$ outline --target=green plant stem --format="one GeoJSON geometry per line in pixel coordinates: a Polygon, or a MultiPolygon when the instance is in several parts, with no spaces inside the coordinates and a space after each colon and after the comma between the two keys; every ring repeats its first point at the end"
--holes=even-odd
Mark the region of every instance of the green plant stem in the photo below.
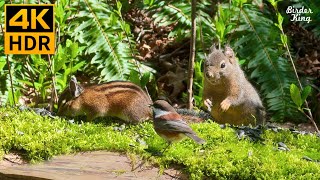
{"type": "MultiPolygon", "coordinates": [[[[304,103],[306,107],[307,111],[307,114],[303,111],[307,118],[311,121],[315,128],[318,133],[320,133],[320,132],[315,121],[314,120],[313,116],[308,104],[307,100],[305,100],[304,103]]],[[[303,90],[303,88],[298,75],[295,65],[293,61],[293,59],[289,50],[288,44],[286,43],[284,43],[285,46],[289,56],[290,61],[294,70],[295,75],[299,85],[300,89],[303,90]]],[[[280,29],[282,34],[285,36],[285,34],[282,28],[282,26],[280,29]]]]}
{"type": "MultiPolygon", "coordinates": [[[[293,61],[293,59],[291,55],[287,41],[282,41],[283,45],[284,45],[289,56],[290,61],[292,66],[297,80],[301,91],[303,88],[298,75],[295,65],[293,61]]],[[[304,103],[306,107],[307,111],[307,115],[303,110],[303,114],[311,121],[315,128],[318,134],[320,132],[318,128],[316,123],[315,122],[312,114],[307,101],[305,99],[304,103]]],[[[269,0],[269,1],[272,5],[277,13],[278,14],[279,12],[280,17],[281,15],[278,10],[277,5],[278,2],[277,1],[269,0]]],[[[280,30],[282,35],[285,37],[287,37],[286,36],[283,30],[282,24],[282,20],[281,19],[280,21],[278,17],[278,22],[279,24],[277,26],[280,30]]]]}
{"type": "Polygon", "coordinates": [[[15,98],[13,84],[13,79],[11,71],[10,63],[8,59],[8,55],[6,55],[6,60],[8,67],[9,75],[10,79],[10,83],[12,94],[12,98],[14,106],[15,104],[15,98]]]}
{"type": "Polygon", "coordinates": [[[56,85],[55,78],[55,74],[53,70],[54,67],[53,66],[50,55],[48,53],[48,59],[50,68],[49,68],[51,72],[52,85],[51,94],[50,107],[50,111],[53,111],[54,105],[55,104],[57,103],[57,94],[56,85]]]}

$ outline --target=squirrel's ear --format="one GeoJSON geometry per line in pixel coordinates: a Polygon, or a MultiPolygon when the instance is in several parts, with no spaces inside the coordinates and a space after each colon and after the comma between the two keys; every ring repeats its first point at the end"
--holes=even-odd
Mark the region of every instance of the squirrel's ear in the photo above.
{"type": "Polygon", "coordinates": [[[77,80],[75,76],[72,76],[69,83],[69,89],[73,97],[75,98],[81,95],[81,94],[84,90],[82,86],[77,83],[77,80]]]}
{"type": "Polygon", "coordinates": [[[225,48],[224,53],[225,55],[229,60],[232,65],[235,61],[235,59],[234,56],[235,58],[234,52],[228,44],[225,48]]]}
{"type": "Polygon", "coordinates": [[[214,43],[210,48],[209,54],[210,54],[214,51],[216,50],[216,43],[214,43]]]}

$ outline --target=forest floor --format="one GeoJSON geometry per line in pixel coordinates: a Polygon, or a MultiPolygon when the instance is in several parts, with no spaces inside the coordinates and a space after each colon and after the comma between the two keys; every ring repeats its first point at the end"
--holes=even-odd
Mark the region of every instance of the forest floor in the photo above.
{"type": "MultiPolygon", "coordinates": [[[[49,160],[35,164],[29,163],[22,158],[18,153],[11,153],[4,155],[3,159],[0,163],[0,179],[4,180],[23,179],[34,180],[53,179],[57,180],[72,179],[77,179],[81,180],[88,179],[147,179],[188,179],[188,175],[184,174],[180,169],[169,168],[163,170],[142,160],[138,157],[133,157],[129,155],[122,153],[106,151],[93,151],[89,152],[83,152],[65,155],[56,156],[49,160]]],[[[300,131],[311,132],[315,132],[315,128],[309,123],[300,124],[296,126],[292,123],[287,122],[283,124],[272,123],[272,125],[288,129],[295,128],[300,131]]]]}
{"type": "Polygon", "coordinates": [[[103,120],[93,123],[57,118],[43,117],[30,110],[22,110],[9,108],[0,108],[0,120],[1,124],[0,133],[0,179],[78,179],[82,178],[107,179],[184,179],[218,178],[257,179],[264,177],[268,179],[281,179],[286,177],[296,179],[304,177],[314,179],[319,179],[320,149],[319,145],[320,141],[319,135],[307,132],[307,129],[299,129],[308,125],[293,128],[288,124],[289,130],[275,125],[271,125],[254,127],[221,125],[208,120],[207,122],[190,124],[191,128],[202,138],[206,140],[205,144],[200,146],[190,139],[186,139],[169,147],[160,157],[159,155],[168,144],[154,132],[152,123],[146,122],[136,125],[127,125],[103,120]]]}

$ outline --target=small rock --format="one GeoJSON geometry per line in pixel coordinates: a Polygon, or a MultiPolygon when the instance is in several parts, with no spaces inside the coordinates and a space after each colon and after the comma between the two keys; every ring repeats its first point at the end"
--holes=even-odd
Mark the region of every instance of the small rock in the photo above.
{"type": "Polygon", "coordinates": [[[24,135],[24,132],[20,131],[16,131],[17,134],[20,135],[24,135]]]}
{"type": "Polygon", "coordinates": [[[24,105],[20,106],[19,109],[20,111],[24,111],[29,110],[29,107],[28,107],[24,105]]]}
{"type": "Polygon", "coordinates": [[[220,128],[223,129],[227,128],[226,127],[226,125],[224,124],[220,124],[220,128]]]}
{"type": "Polygon", "coordinates": [[[68,120],[68,122],[72,124],[76,121],[74,119],[72,119],[68,120]]]}
{"type": "Polygon", "coordinates": [[[115,131],[119,131],[119,127],[113,127],[114,132],[115,131]]]}
{"type": "Polygon", "coordinates": [[[314,161],[314,160],[307,156],[303,156],[302,159],[309,161],[312,161],[310,162],[314,161]]]}
{"type": "Polygon", "coordinates": [[[295,130],[290,132],[297,134],[301,134],[300,131],[295,130]]]}
{"type": "Polygon", "coordinates": [[[146,146],[148,144],[141,138],[137,138],[136,141],[137,142],[141,145],[146,146]]]}
{"type": "Polygon", "coordinates": [[[287,151],[287,149],[283,147],[278,147],[278,150],[285,151],[287,151]]]}
{"type": "Polygon", "coordinates": [[[239,130],[237,133],[238,140],[239,139],[241,139],[245,137],[245,131],[243,130],[239,130]]]}
{"type": "Polygon", "coordinates": [[[285,143],[281,142],[278,143],[278,148],[279,150],[290,151],[290,150],[285,143]]]}
{"type": "Polygon", "coordinates": [[[54,112],[49,111],[43,108],[32,108],[32,109],[35,113],[40,115],[43,116],[47,116],[51,118],[56,118],[54,112]]]}
{"type": "Polygon", "coordinates": [[[287,148],[286,144],[282,142],[280,142],[279,141],[278,146],[281,147],[287,148]]]}
{"type": "Polygon", "coordinates": [[[278,128],[278,127],[271,124],[267,124],[266,126],[268,129],[277,128],[278,128]]]}
{"type": "Polygon", "coordinates": [[[116,131],[123,131],[125,128],[125,124],[123,124],[119,127],[113,127],[113,130],[116,131]]]}
{"type": "Polygon", "coordinates": [[[119,131],[121,131],[125,130],[125,124],[123,124],[119,127],[119,131]]]}
{"type": "Polygon", "coordinates": [[[278,132],[278,128],[271,128],[272,131],[277,132],[278,132]]]}

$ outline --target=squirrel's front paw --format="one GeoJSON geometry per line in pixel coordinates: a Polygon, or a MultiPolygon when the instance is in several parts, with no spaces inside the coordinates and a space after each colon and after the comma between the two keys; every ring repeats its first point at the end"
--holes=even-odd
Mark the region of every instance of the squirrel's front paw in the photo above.
{"type": "Polygon", "coordinates": [[[209,112],[211,112],[212,102],[211,100],[207,99],[205,101],[204,99],[204,104],[207,108],[209,112]]]}
{"type": "Polygon", "coordinates": [[[226,99],[222,101],[220,105],[222,111],[224,112],[228,110],[231,104],[229,100],[227,99],[226,99]]]}

